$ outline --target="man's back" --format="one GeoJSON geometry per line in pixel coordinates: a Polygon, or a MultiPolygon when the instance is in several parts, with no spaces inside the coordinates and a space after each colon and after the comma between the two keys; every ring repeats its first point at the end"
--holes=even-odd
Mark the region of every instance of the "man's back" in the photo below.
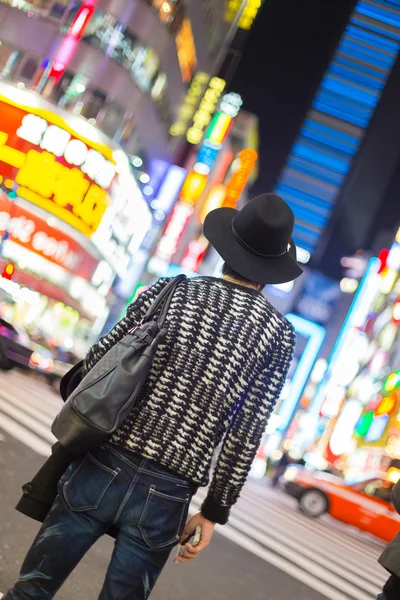
{"type": "MultiPolygon", "coordinates": [[[[162,465],[200,485],[206,485],[213,452],[226,434],[226,439],[219,459],[213,484],[219,488],[213,499],[219,504],[229,506],[236,500],[250,467],[255,444],[259,443],[268,416],[273,409],[277,398],[277,389],[284,378],[294,345],[294,335],[290,324],[256,290],[223,280],[209,277],[200,277],[186,280],[178,285],[167,316],[165,341],[158,348],[148,380],[144,387],[141,400],[130,416],[112,438],[111,442],[162,465]]],[[[133,305],[127,316],[131,327],[138,323],[168,280],[162,279],[133,305]]],[[[95,347],[88,358],[89,366],[96,353],[95,347]]],[[[100,343],[105,349],[108,341],[104,338],[100,343]]],[[[115,344],[115,334],[111,333],[110,341],[115,344]]]]}

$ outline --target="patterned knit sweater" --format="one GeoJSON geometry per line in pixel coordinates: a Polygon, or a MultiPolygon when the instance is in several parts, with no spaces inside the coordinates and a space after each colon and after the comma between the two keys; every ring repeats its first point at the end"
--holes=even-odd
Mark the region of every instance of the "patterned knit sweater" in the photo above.
{"type": "MultiPolygon", "coordinates": [[[[201,486],[207,485],[214,449],[223,441],[216,468],[202,512],[209,520],[223,524],[228,521],[230,507],[237,501],[257,451],[269,417],[280,395],[292,357],[295,343],[295,335],[291,324],[268,303],[261,293],[246,287],[209,276],[183,280],[177,285],[168,313],[166,323],[167,335],[157,350],[148,379],[142,391],[140,401],[110,441],[156,462],[201,486]]],[[[133,327],[139,323],[154,300],[169,280],[164,278],[138,297],[128,308],[126,316],[89,351],[85,364],[87,371],[119,340],[133,327]]]]}

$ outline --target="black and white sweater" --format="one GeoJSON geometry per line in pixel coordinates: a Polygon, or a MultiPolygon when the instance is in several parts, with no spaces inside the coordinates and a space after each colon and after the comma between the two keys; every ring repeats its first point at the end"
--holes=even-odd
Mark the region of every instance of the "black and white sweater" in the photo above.
{"type": "MultiPolygon", "coordinates": [[[[292,358],[296,337],[291,324],[267,302],[263,295],[255,290],[212,277],[198,277],[184,280],[177,286],[166,320],[167,336],[156,352],[148,380],[143,389],[140,401],[122,426],[113,436],[110,441],[162,465],[201,486],[207,485],[214,449],[223,441],[215,472],[201,512],[212,522],[224,523],[228,520],[230,507],[236,502],[247,477],[269,417],[280,395],[292,358]]],[[[141,295],[128,308],[126,317],[117,324],[112,331],[90,349],[85,363],[88,370],[119,340],[142,319],[153,301],[169,280],[161,278],[155,285],[141,295]]]]}

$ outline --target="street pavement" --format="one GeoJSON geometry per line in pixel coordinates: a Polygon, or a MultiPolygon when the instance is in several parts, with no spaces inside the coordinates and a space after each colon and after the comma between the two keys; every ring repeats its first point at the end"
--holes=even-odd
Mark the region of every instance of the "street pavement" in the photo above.
{"type": "MultiPolygon", "coordinates": [[[[175,565],[171,559],[152,595],[152,600],[222,599],[275,600],[374,600],[387,576],[376,561],[383,547],[382,543],[351,528],[338,523],[327,517],[313,522],[297,511],[296,503],[281,492],[269,488],[265,482],[248,481],[238,504],[232,512],[230,524],[218,528],[212,543],[197,561],[187,565],[175,565]]],[[[49,454],[53,439],[49,426],[61,405],[60,399],[48,386],[22,373],[9,372],[0,374],[0,592],[5,592],[16,578],[25,553],[38,529],[38,524],[17,513],[13,508],[19,497],[21,485],[29,480],[49,454]]],[[[100,590],[112,549],[112,540],[104,537],[90,551],[57,595],[58,600],[95,600],[100,590]]],[[[192,511],[198,509],[205,492],[201,491],[193,502],[192,511]]]]}

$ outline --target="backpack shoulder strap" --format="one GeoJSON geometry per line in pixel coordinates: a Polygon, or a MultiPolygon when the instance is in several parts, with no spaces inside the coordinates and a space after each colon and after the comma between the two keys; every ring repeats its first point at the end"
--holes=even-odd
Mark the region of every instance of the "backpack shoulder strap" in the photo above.
{"type": "Polygon", "coordinates": [[[152,304],[148,310],[142,322],[146,322],[152,319],[161,307],[161,313],[157,321],[158,321],[159,326],[162,326],[176,287],[182,281],[187,278],[185,275],[179,275],[171,280],[163,289],[152,304]]]}

